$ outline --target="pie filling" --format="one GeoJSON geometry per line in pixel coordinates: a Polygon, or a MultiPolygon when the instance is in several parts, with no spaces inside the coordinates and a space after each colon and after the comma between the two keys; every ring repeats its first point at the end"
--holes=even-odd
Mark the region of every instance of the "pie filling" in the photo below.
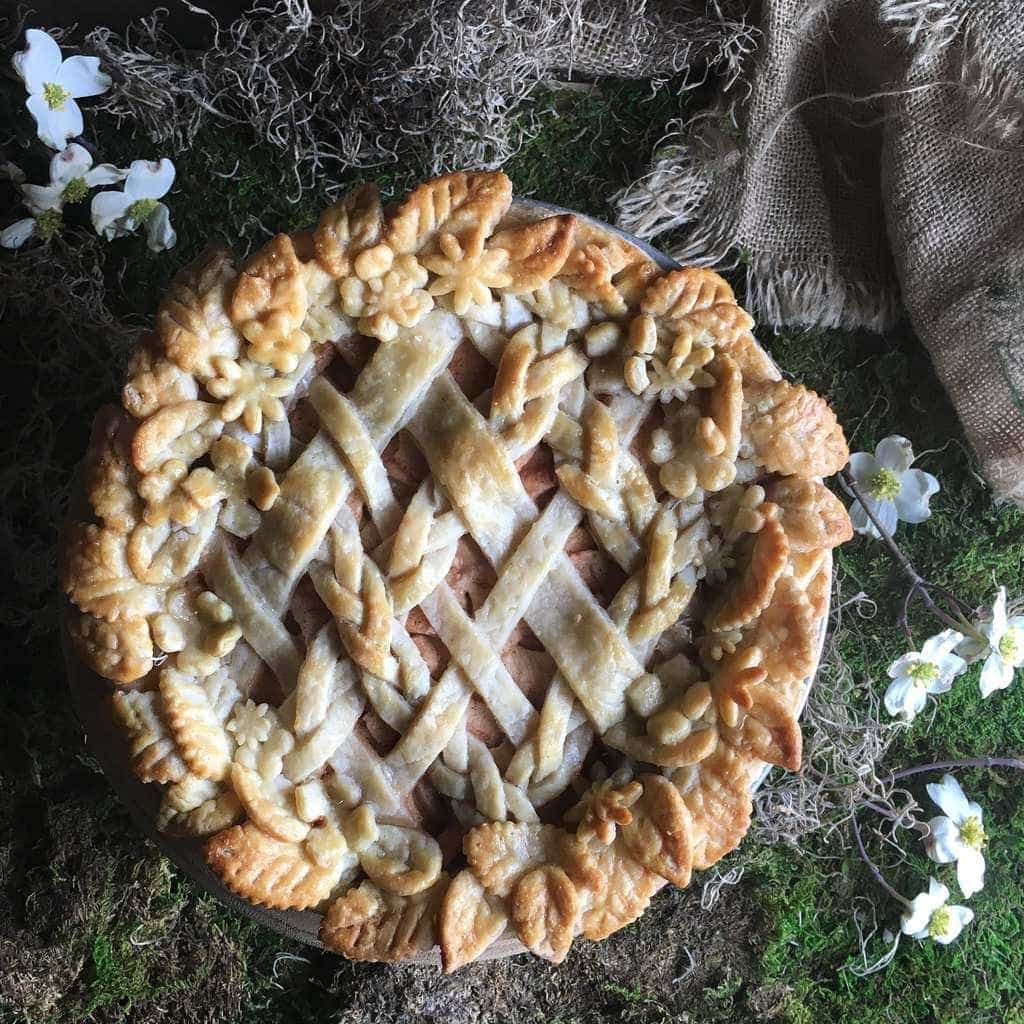
{"type": "Polygon", "coordinates": [[[121,407],[97,415],[83,473],[93,521],[69,523],[62,544],[62,582],[72,602],[68,630],[79,656],[116,684],[111,701],[136,775],[164,787],[159,827],[204,838],[210,866],[236,894],[273,908],[323,910],[322,941],[356,960],[402,960],[439,945],[446,971],[475,959],[505,932],[557,963],[578,934],[597,940],[636,919],[665,882],[682,886],[738,844],[751,818],[751,784],[766,763],[799,768],[801,740],[796,715],[802,685],[813,672],[831,579],[830,550],[852,534],[844,508],[821,482],[847,462],[844,435],[822,398],[780,378],[724,279],[700,267],[664,272],[628,242],[568,213],[531,220],[501,172],[460,172],[429,181],[385,211],[373,186],[361,186],[326,210],[314,231],[277,236],[238,269],[223,250],[211,249],[177,276],[132,359],[121,407]]]}

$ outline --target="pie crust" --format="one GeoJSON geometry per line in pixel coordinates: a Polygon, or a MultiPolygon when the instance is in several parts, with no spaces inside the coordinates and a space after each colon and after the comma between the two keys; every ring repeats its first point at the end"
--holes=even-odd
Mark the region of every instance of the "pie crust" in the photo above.
{"type": "Polygon", "coordinates": [[[207,862],[234,893],[266,907],[323,911],[322,941],[352,959],[398,961],[438,945],[448,972],[478,957],[508,929],[536,954],[559,963],[578,934],[598,940],[636,919],[664,883],[682,886],[737,845],[751,820],[751,784],[766,764],[800,767],[800,683],[811,673],[829,589],[831,549],[852,535],[845,509],[820,481],[847,462],[844,434],[822,398],[781,376],[750,333],[753,322],[718,274],[696,267],[665,272],[623,239],[569,213],[538,218],[516,204],[502,172],[458,172],[429,181],[387,210],[369,184],[333,203],[314,230],[276,236],[238,268],[226,251],[211,248],[176,277],[131,362],[121,407],[97,415],[82,475],[93,519],[69,522],[61,547],[61,579],[72,603],[67,630],[81,659],[115,684],[110,702],[137,777],[164,787],[159,828],[205,838],[207,862]]]}

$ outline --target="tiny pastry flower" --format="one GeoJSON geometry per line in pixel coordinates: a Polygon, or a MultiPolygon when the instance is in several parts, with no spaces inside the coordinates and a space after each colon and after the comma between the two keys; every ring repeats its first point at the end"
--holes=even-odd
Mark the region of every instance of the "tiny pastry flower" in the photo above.
{"type": "Polygon", "coordinates": [[[127,173],[123,190],[101,192],[93,197],[91,208],[92,221],[96,231],[109,240],[130,234],[142,225],[146,225],[148,246],[154,253],[173,247],[176,241],[176,234],[170,222],[169,211],[165,204],[158,201],[167,194],[175,178],[175,167],[168,158],[157,161],[136,160],[132,162],[127,173]]]}
{"type": "Polygon", "coordinates": [[[983,888],[985,861],[982,853],[987,839],[983,826],[983,813],[979,804],[969,801],[958,782],[951,774],[945,774],[939,784],[932,783],[927,786],[928,795],[946,813],[929,820],[930,835],[926,841],[926,854],[937,863],[955,863],[959,885],[964,897],[970,897],[983,888]]]}
{"type": "MultiPolygon", "coordinates": [[[[893,435],[882,440],[875,449],[874,455],[862,452],[851,454],[849,466],[850,471],[865,496],[865,503],[891,535],[899,521],[913,524],[922,522],[930,517],[929,500],[940,489],[937,478],[923,471],[911,468],[914,456],[910,441],[901,436],[893,435]]],[[[850,509],[851,522],[858,533],[878,538],[880,534],[869,518],[860,500],[855,500],[850,509]]]]}
{"type": "Polygon", "coordinates": [[[46,185],[23,184],[22,189],[26,204],[33,213],[83,201],[93,187],[117,183],[124,180],[128,172],[120,169],[111,164],[101,164],[94,167],[92,155],[78,143],[72,143],[51,158],[50,169],[50,182],[46,185]]]}
{"type": "Polygon", "coordinates": [[[1008,616],[1006,587],[1000,587],[993,605],[990,619],[977,625],[977,636],[969,636],[958,646],[958,653],[972,662],[985,658],[980,678],[980,689],[984,699],[996,690],[1008,688],[1016,671],[1024,662],[1024,615],[1008,616]]]}
{"type": "Polygon", "coordinates": [[[83,129],[82,113],[75,99],[94,96],[106,92],[111,84],[111,78],[99,70],[99,58],[76,55],[63,60],[59,45],[48,33],[30,28],[26,33],[26,49],[15,54],[12,61],[15,70],[23,80],[29,93],[26,105],[36,122],[38,138],[51,149],[62,150],[69,138],[80,135],[83,129]]]}
{"type": "Polygon", "coordinates": [[[912,652],[902,656],[889,666],[888,673],[892,681],[885,692],[884,703],[889,713],[910,722],[924,709],[928,695],[946,692],[952,687],[953,680],[967,668],[963,658],[953,652],[964,636],[953,629],[948,629],[926,641],[920,652],[912,652]]]}
{"type": "Polygon", "coordinates": [[[907,911],[902,915],[901,932],[918,940],[930,938],[945,946],[956,940],[963,928],[974,919],[974,912],[967,907],[948,904],[949,892],[946,886],[931,877],[928,892],[919,894],[911,903],[907,911]]]}
{"type": "Polygon", "coordinates": [[[269,738],[273,723],[268,713],[269,709],[267,704],[256,704],[251,699],[237,705],[231,718],[226,725],[227,731],[233,734],[239,748],[254,751],[269,738]]]}

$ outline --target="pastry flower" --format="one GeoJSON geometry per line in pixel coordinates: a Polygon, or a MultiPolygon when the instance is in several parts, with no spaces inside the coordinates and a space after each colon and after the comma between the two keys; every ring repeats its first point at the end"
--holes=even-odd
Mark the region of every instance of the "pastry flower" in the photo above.
{"type": "Polygon", "coordinates": [[[231,718],[226,725],[227,731],[233,734],[239,747],[254,751],[269,738],[273,723],[268,715],[269,707],[265,703],[257,705],[250,699],[237,705],[231,718]]]}
{"type": "Polygon", "coordinates": [[[1018,614],[1008,618],[1006,588],[1000,586],[989,620],[978,625],[977,636],[968,636],[958,647],[957,652],[971,661],[985,659],[980,678],[980,687],[983,698],[990,696],[995,690],[1008,688],[1016,671],[1024,662],[1024,616],[1018,614]]]}
{"type": "Polygon", "coordinates": [[[983,827],[983,813],[979,804],[969,801],[957,780],[951,774],[945,774],[940,784],[928,784],[927,791],[931,799],[946,813],[929,820],[930,835],[926,842],[926,851],[929,858],[940,864],[955,863],[959,885],[964,897],[970,897],[982,889],[985,869],[985,861],[982,852],[987,840],[983,827]]]}
{"type": "Polygon", "coordinates": [[[472,305],[480,307],[488,306],[492,302],[491,289],[507,287],[513,281],[506,269],[509,254],[503,249],[483,250],[484,237],[479,233],[464,246],[453,234],[446,232],[439,237],[439,246],[442,255],[422,257],[422,265],[437,276],[426,290],[434,297],[452,294],[452,309],[459,316],[464,316],[472,305]]]}
{"type": "Polygon", "coordinates": [[[963,635],[950,628],[926,641],[920,652],[906,653],[889,666],[888,673],[892,680],[884,695],[884,703],[890,714],[911,721],[924,709],[928,694],[946,693],[952,686],[953,680],[966,669],[966,661],[952,651],[963,641],[963,635]]]}
{"type": "MultiPolygon", "coordinates": [[[[851,454],[849,466],[852,475],[864,494],[866,503],[888,533],[893,533],[899,520],[913,524],[922,522],[930,517],[929,500],[940,489],[936,477],[923,471],[911,468],[914,456],[910,441],[903,437],[895,435],[883,439],[876,448],[874,455],[862,452],[851,454]]],[[[880,534],[869,518],[860,500],[855,500],[850,508],[850,518],[855,530],[859,533],[879,538],[880,534]]]]}
{"type": "Polygon", "coordinates": [[[25,105],[36,122],[38,138],[51,149],[62,150],[70,137],[81,135],[83,128],[83,118],[76,99],[98,95],[108,91],[112,78],[99,70],[99,59],[95,57],[73,56],[63,60],[59,45],[48,33],[30,28],[26,33],[26,49],[15,54],[12,61],[15,70],[24,82],[29,94],[25,105]]]}
{"type": "Polygon", "coordinates": [[[951,943],[958,937],[964,926],[973,921],[974,913],[967,907],[948,904],[949,890],[932,877],[929,881],[929,891],[916,896],[902,917],[901,929],[903,933],[919,940],[930,938],[943,945],[951,943]]]}
{"type": "Polygon", "coordinates": [[[170,189],[175,177],[175,168],[170,160],[164,158],[159,161],[135,160],[129,167],[123,190],[100,192],[93,198],[91,208],[92,221],[97,232],[109,240],[130,234],[142,225],[146,225],[148,246],[152,251],[157,252],[173,247],[176,241],[176,234],[170,222],[168,207],[159,201],[170,189]]]}

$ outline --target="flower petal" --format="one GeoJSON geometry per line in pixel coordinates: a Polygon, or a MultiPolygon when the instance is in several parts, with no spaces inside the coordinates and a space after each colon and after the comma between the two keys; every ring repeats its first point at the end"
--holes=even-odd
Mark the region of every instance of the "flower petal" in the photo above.
{"type": "Polygon", "coordinates": [[[176,242],[176,234],[170,222],[169,211],[165,204],[158,203],[148,219],[147,224],[147,243],[150,250],[154,252],[159,252],[173,247],[176,242]]]}
{"type": "Polygon", "coordinates": [[[1001,586],[993,603],[990,636],[996,644],[1006,630],[1008,624],[1007,619],[1007,598],[1005,586],[1001,586]]]}
{"type": "Polygon", "coordinates": [[[110,163],[104,163],[94,167],[83,176],[88,187],[95,187],[117,183],[124,180],[128,173],[127,169],[121,169],[110,163]]]}
{"type": "Polygon", "coordinates": [[[997,690],[1007,688],[1012,681],[1014,670],[1013,666],[1003,660],[998,652],[993,652],[986,659],[980,677],[980,691],[983,698],[987,697],[997,690]]]}
{"type": "Polygon", "coordinates": [[[955,630],[947,629],[926,640],[920,653],[924,659],[937,662],[950,653],[963,639],[963,635],[955,630]]]}
{"type": "Polygon", "coordinates": [[[941,680],[944,684],[948,684],[947,689],[951,687],[954,679],[965,672],[967,667],[966,661],[957,655],[953,654],[945,654],[937,663],[939,673],[938,680],[941,680]]]}
{"type": "Polygon", "coordinates": [[[850,455],[849,468],[851,473],[858,484],[863,488],[868,488],[877,472],[881,468],[875,457],[868,453],[861,452],[850,455]]]}
{"type": "Polygon", "coordinates": [[[52,149],[63,150],[69,138],[81,134],[83,127],[81,111],[73,99],[67,99],[60,110],[52,110],[41,95],[31,95],[26,102],[26,106],[36,121],[38,138],[52,149]]]}
{"type": "Polygon", "coordinates": [[[52,184],[64,185],[76,178],[84,176],[92,166],[92,156],[84,147],[76,143],[71,143],[62,150],[54,155],[50,164],[50,179],[52,184]]]}
{"type": "Polygon", "coordinates": [[[173,183],[175,176],[174,164],[166,157],[158,161],[135,160],[131,163],[124,190],[133,200],[145,198],[161,199],[167,192],[173,183]]]}
{"type": "MultiPolygon", "coordinates": [[[[972,636],[967,636],[963,641],[959,643],[956,649],[956,653],[960,656],[966,659],[967,663],[972,663],[987,653],[989,649],[988,643],[980,640],[972,636]]],[[[975,624],[978,629],[978,624],[975,624]]]]}
{"type": "Polygon", "coordinates": [[[912,469],[905,472],[902,477],[900,490],[894,500],[897,512],[902,521],[913,524],[922,522],[929,518],[931,514],[929,503],[931,497],[940,489],[937,479],[932,475],[918,469],[912,469]]]}
{"type": "Polygon", "coordinates": [[[984,884],[985,862],[984,857],[980,851],[966,846],[957,861],[957,873],[958,883],[964,897],[969,898],[981,890],[984,884]]]}
{"type": "MultiPolygon", "coordinates": [[[[895,506],[891,501],[874,499],[866,495],[863,504],[876,516],[888,533],[892,534],[896,527],[898,520],[895,506]]],[[[853,527],[859,533],[877,538],[881,536],[866,512],[860,501],[855,501],[851,506],[849,512],[853,527]]]]}
{"type": "Polygon", "coordinates": [[[970,807],[969,802],[961,786],[954,776],[948,773],[942,777],[941,783],[929,783],[926,787],[928,795],[940,808],[947,815],[958,825],[962,824],[970,814],[970,807]]]}
{"type": "Polygon", "coordinates": [[[936,863],[952,863],[958,860],[965,847],[961,840],[959,827],[947,816],[937,816],[929,821],[930,834],[925,841],[925,845],[927,856],[936,863]]]}
{"type": "Polygon", "coordinates": [[[35,224],[35,218],[26,218],[17,221],[0,231],[0,246],[10,249],[17,249],[34,234],[35,224]]]}
{"type": "Polygon", "coordinates": [[[90,211],[93,224],[98,234],[103,234],[108,240],[115,237],[119,237],[128,233],[124,223],[117,223],[122,220],[133,200],[121,191],[107,191],[98,193],[92,199],[90,211]]]}
{"type": "Polygon", "coordinates": [[[882,440],[875,449],[875,458],[880,466],[894,471],[900,475],[910,468],[914,460],[911,442],[903,436],[893,435],[882,440]]]}
{"type": "Polygon", "coordinates": [[[61,65],[61,51],[59,45],[49,34],[37,29],[28,29],[26,33],[26,49],[15,54],[11,62],[30,93],[35,94],[42,91],[45,82],[54,81],[61,65]]]}
{"type": "Polygon", "coordinates": [[[915,652],[911,652],[901,656],[889,666],[888,671],[889,678],[896,679],[907,675],[907,670],[922,659],[922,655],[915,652]]]}
{"type": "Polygon", "coordinates": [[[69,91],[76,98],[95,96],[106,92],[113,81],[109,75],[98,70],[100,62],[98,57],[77,55],[64,60],[58,72],[55,81],[69,91]]]}
{"type": "Polygon", "coordinates": [[[910,723],[926,705],[926,692],[906,676],[893,681],[888,687],[884,696],[884,703],[887,710],[893,717],[900,717],[910,723]]]}
{"type": "Polygon", "coordinates": [[[944,934],[935,936],[935,941],[943,945],[950,944],[958,938],[963,928],[974,919],[974,912],[969,908],[958,905],[952,905],[945,907],[950,916],[949,926],[944,934]]]}
{"type": "Polygon", "coordinates": [[[927,936],[931,914],[934,908],[929,904],[927,894],[921,894],[912,901],[909,910],[902,915],[901,924],[901,931],[906,934],[919,939],[927,936]]]}
{"type": "Polygon", "coordinates": [[[62,186],[58,185],[50,185],[44,186],[27,184],[22,187],[22,192],[25,198],[25,204],[35,215],[51,209],[62,209],[63,203],[61,198],[62,186]]]}

